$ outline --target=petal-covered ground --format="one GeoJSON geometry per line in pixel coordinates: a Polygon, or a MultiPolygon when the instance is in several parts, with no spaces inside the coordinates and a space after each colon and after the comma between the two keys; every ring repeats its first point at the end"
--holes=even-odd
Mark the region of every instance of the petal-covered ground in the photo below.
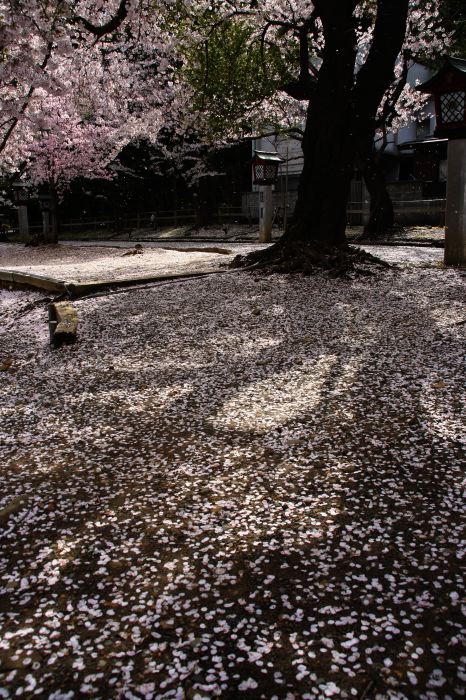
{"type": "Polygon", "coordinates": [[[49,346],[45,304],[40,293],[0,291],[0,524],[2,532],[0,570],[0,698],[276,698],[443,699],[463,697],[466,677],[462,614],[464,534],[462,483],[466,461],[464,434],[464,339],[466,324],[464,273],[440,268],[437,252],[392,250],[403,268],[352,281],[231,273],[75,301],[80,319],[78,344],[52,351],[49,346]]]}
{"type": "MultiPolygon", "coordinates": [[[[41,247],[33,249],[13,244],[0,243],[0,269],[39,275],[66,281],[111,280],[142,278],[165,274],[181,273],[188,274],[194,271],[215,269],[235,255],[231,249],[222,245],[212,247],[205,244],[198,245],[194,248],[186,244],[168,247],[158,244],[151,244],[137,247],[132,243],[119,243],[117,247],[114,243],[83,245],[58,245],[41,247]]],[[[246,252],[251,248],[236,244],[235,252],[246,252]]]]}

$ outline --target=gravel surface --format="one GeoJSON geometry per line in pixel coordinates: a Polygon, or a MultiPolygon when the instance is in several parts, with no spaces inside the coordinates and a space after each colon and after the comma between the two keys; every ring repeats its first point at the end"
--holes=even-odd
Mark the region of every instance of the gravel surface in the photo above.
{"type": "Polygon", "coordinates": [[[0,520],[0,698],[198,698],[211,698],[429,700],[464,697],[466,674],[462,614],[464,535],[462,483],[466,462],[464,434],[464,274],[440,268],[439,251],[389,249],[401,268],[354,281],[234,273],[75,301],[80,319],[78,343],[55,351],[49,348],[45,306],[40,293],[0,290],[0,520]]]}

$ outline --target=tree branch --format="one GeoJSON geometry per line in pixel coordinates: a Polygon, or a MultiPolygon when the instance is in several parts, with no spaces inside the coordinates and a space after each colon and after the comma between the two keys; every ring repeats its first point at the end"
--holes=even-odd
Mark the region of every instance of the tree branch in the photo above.
{"type": "Polygon", "coordinates": [[[409,0],[377,0],[377,15],[374,27],[373,41],[366,61],[358,73],[353,93],[354,115],[354,128],[360,134],[367,134],[369,130],[374,129],[376,112],[386,90],[393,80],[395,63],[402,46],[406,30],[406,23],[409,0]]]}
{"type": "Polygon", "coordinates": [[[376,128],[380,128],[383,126],[389,126],[393,121],[396,111],[396,105],[407,82],[409,62],[407,56],[403,56],[403,64],[402,73],[392,91],[388,96],[382,108],[382,112],[376,123],[376,128]]]}
{"type": "Polygon", "coordinates": [[[315,9],[306,21],[297,29],[299,40],[299,54],[300,70],[298,80],[287,83],[281,89],[292,98],[299,100],[310,100],[315,92],[317,82],[316,75],[312,74],[311,75],[308,36],[313,29],[318,15],[315,9]]]}
{"type": "MultiPolygon", "coordinates": [[[[18,112],[17,116],[13,118],[0,143],[0,153],[2,153],[6,146],[11,135],[19,121],[28,108],[31,98],[35,91],[35,86],[31,85],[25,97],[22,105],[18,112]]],[[[41,71],[45,70],[51,56],[53,48],[53,44],[50,40],[47,45],[45,56],[39,67],[41,71]]]]}
{"type": "Polygon", "coordinates": [[[86,30],[98,38],[117,30],[126,18],[128,13],[128,0],[120,0],[120,4],[116,13],[110,20],[103,25],[98,26],[93,24],[85,18],[80,16],[73,17],[73,22],[82,24],[86,30]]]}

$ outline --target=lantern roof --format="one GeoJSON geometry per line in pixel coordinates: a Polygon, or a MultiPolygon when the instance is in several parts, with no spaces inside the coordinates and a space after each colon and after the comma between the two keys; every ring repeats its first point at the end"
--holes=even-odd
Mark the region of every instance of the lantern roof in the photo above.
{"type": "Polygon", "coordinates": [[[254,157],[264,161],[270,161],[279,163],[283,161],[282,157],[278,153],[274,151],[262,151],[256,150],[254,153],[254,157]]]}
{"type": "Polygon", "coordinates": [[[430,93],[437,92],[439,88],[445,87],[445,82],[449,82],[452,76],[458,77],[466,82],[466,58],[454,57],[446,56],[444,64],[437,73],[432,76],[429,80],[417,86],[417,90],[424,93],[430,93]]]}
{"type": "Polygon", "coordinates": [[[437,147],[448,142],[448,138],[441,138],[432,137],[418,140],[407,141],[400,144],[397,147],[399,151],[406,150],[418,147],[428,147],[432,146],[437,147]]]}
{"type": "Polygon", "coordinates": [[[13,181],[12,186],[15,188],[20,188],[31,187],[32,185],[32,183],[30,181],[26,180],[18,180],[14,182],[13,181]]]}

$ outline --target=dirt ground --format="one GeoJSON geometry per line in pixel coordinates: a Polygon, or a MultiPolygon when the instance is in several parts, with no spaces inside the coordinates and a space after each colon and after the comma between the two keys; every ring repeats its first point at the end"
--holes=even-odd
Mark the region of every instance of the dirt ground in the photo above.
{"type": "MultiPolygon", "coordinates": [[[[167,284],[134,288],[74,301],[79,317],[78,343],[52,351],[48,343],[46,302],[42,293],[0,289],[0,698],[194,699],[217,698],[407,700],[446,700],[464,697],[466,674],[462,598],[464,591],[464,345],[466,326],[464,272],[443,268],[441,249],[379,247],[375,252],[398,266],[374,277],[344,281],[324,277],[264,276],[238,272],[167,284]]],[[[14,265],[64,265],[98,253],[73,250],[62,261],[39,258],[14,261],[14,265]]]]}

